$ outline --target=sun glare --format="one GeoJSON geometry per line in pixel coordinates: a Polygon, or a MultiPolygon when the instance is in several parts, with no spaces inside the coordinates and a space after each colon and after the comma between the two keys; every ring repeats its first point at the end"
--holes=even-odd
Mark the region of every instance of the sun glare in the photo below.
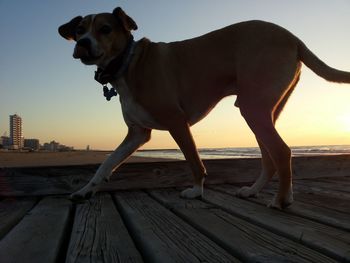
{"type": "Polygon", "coordinates": [[[346,131],[350,132],[350,114],[348,114],[344,115],[346,114],[339,116],[339,118],[340,128],[344,130],[345,131],[346,131]]]}

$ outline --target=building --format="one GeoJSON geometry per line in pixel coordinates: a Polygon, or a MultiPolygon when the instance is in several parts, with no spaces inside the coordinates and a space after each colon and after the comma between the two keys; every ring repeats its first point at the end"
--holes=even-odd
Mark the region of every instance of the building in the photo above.
{"type": "Polygon", "coordinates": [[[11,140],[10,137],[6,136],[1,136],[0,139],[0,146],[1,146],[0,148],[8,149],[9,148],[11,144],[11,140]]]}
{"type": "Polygon", "coordinates": [[[24,147],[32,150],[36,151],[40,149],[40,144],[38,139],[24,139],[24,147]]]}
{"type": "Polygon", "coordinates": [[[57,152],[58,151],[62,152],[67,151],[73,151],[74,149],[74,148],[69,146],[63,145],[55,141],[51,141],[50,143],[44,143],[42,147],[42,150],[53,152],[57,152]]]}
{"type": "Polygon", "coordinates": [[[59,146],[60,144],[58,142],[52,141],[49,143],[44,143],[43,148],[46,151],[50,151],[54,152],[59,150],[59,146]]]}
{"type": "Polygon", "coordinates": [[[10,115],[10,135],[11,147],[14,149],[21,149],[23,146],[22,126],[22,118],[16,114],[12,115],[10,115]]]}

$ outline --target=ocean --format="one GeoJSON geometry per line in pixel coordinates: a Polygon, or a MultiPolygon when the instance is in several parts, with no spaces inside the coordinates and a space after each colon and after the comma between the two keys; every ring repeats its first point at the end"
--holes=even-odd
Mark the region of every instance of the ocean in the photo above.
{"type": "MultiPolygon", "coordinates": [[[[243,158],[260,158],[261,156],[260,151],[258,147],[231,147],[229,148],[205,148],[199,149],[199,153],[202,159],[215,159],[236,158],[234,159],[243,158]]],[[[292,156],[310,156],[331,155],[350,154],[350,145],[332,145],[330,146],[305,146],[291,147],[292,151],[292,156]]],[[[166,158],[185,160],[185,159],[182,153],[179,149],[159,149],[155,150],[139,150],[133,155],[143,157],[166,158]]]]}

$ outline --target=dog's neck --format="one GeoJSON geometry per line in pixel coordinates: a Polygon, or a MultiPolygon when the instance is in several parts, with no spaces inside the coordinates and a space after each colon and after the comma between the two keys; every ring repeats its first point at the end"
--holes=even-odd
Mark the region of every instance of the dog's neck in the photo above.
{"type": "Polygon", "coordinates": [[[131,35],[125,48],[117,57],[113,59],[108,63],[106,67],[103,68],[99,66],[95,72],[95,80],[103,85],[104,85],[120,78],[126,71],[127,70],[135,50],[136,43],[134,40],[133,36],[131,35]]]}

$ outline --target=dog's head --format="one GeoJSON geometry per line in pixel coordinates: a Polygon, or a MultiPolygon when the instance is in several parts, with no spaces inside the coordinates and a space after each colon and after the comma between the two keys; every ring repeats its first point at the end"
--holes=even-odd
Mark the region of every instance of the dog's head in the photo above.
{"type": "Polygon", "coordinates": [[[97,65],[101,66],[106,65],[114,58],[118,56],[125,48],[129,39],[131,34],[131,30],[136,30],[137,26],[133,19],[128,16],[119,6],[111,13],[104,13],[93,15],[88,15],[84,17],[80,16],[74,18],[69,22],[60,26],[58,30],[60,35],[66,39],[76,41],[76,43],[73,54],[73,58],[80,59],[85,65],[97,65]]]}

